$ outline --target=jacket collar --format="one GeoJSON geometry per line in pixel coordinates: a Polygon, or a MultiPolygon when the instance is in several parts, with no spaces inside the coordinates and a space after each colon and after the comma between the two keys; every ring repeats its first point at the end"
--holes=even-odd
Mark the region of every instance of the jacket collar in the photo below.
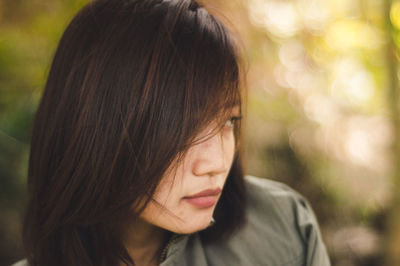
{"type": "Polygon", "coordinates": [[[169,240],[163,249],[160,258],[160,266],[174,265],[174,262],[180,255],[184,250],[187,243],[190,235],[178,234],[174,233],[170,238],[169,240]]]}

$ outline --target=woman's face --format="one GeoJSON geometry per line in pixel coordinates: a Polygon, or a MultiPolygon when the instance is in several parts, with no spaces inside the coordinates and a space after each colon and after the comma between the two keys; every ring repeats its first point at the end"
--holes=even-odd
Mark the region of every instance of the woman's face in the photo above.
{"type": "MultiPolygon", "coordinates": [[[[217,202],[220,196],[233,161],[235,150],[235,145],[234,128],[231,120],[229,120],[221,131],[214,135],[206,137],[206,140],[195,145],[190,148],[181,163],[177,166],[176,171],[168,171],[159,184],[153,197],[141,215],[142,219],[151,224],[176,233],[186,234],[195,232],[204,229],[209,226],[217,202]]],[[[209,134],[215,125],[211,124],[197,137],[201,138],[209,134]]],[[[232,117],[238,116],[238,108],[233,108],[232,117]]]]}

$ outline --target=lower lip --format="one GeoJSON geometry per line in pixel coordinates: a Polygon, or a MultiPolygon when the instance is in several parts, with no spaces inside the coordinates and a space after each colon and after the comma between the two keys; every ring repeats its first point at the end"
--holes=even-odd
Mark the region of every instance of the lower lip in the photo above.
{"type": "Polygon", "coordinates": [[[215,205],[217,201],[217,196],[204,196],[202,197],[184,198],[184,200],[198,208],[207,208],[211,207],[215,205]]]}

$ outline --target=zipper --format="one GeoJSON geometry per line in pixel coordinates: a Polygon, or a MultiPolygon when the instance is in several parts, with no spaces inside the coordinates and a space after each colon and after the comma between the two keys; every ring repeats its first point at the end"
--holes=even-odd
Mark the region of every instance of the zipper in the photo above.
{"type": "MultiPolygon", "coordinates": [[[[172,245],[176,243],[179,239],[180,239],[185,235],[179,234],[173,233],[173,234],[169,239],[167,243],[163,249],[159,258],[159,264],[161,264],[166,258],[166,254],[167,256],[168,251],[172,245]]],[[[210,222],[210,226],[211,226],[215,223],[215,219],[212,217],[210,222]]]]}
{"type": "Polygon", "coordinates": [[[162,251],[160,256],[159,261],[160,265],[166,258],[166,254],[167,256],[168,251],[172,245],[176,243],[182,236],[182,235],[177,234],[173,234],[170,238],[165,246],[162,251]]]}

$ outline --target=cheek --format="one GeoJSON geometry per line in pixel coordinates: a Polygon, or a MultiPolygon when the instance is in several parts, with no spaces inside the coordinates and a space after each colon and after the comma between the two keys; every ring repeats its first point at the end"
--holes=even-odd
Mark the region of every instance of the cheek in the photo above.
{"type": "Polygon", "coordinates": [[[234,133],[232,129],[228,129],[226,133],[225,131],[223,138],[224,138],[224,152],[226,156],[227,160],[229,160],[229,163],[232,163],[234,157],[236,145],[234,133]]]}
{"type": "Polygon", "coordinates": [[[181,207],[180,206],[179,193],[173,189],[171,187],[169,182],[163,182],[164,184],[161,188],[157,190],[153,196],[153,200],[149,202],[140,217],[147,222],[158,227],[169,230],[172,230],[177,223],[176,218],[182,215],[181,207]]]}
{"type": "Polygon", "coordinates": [[[155,192],[152,198],[153,198],[151,209],[156,209],[160,212],[167,210],[172,212],[178,208],[180,204],[180,200],[183,195],[184,190],[184,186],[182,177],[184,173],[184,169],[183,165],[176,168],[169,169],[159,183],[155,192]]]}
{"type": "Polygon", "coordinates": [[[173,175],[169,175],[161,180],[161,181],[157,187],[157,188],[153,197],[154,200],[163,206],[167,208],[171,207],[177,204],[179,197],[182,193],[182,181],[177,178],[173,178],[173,175]]]}

